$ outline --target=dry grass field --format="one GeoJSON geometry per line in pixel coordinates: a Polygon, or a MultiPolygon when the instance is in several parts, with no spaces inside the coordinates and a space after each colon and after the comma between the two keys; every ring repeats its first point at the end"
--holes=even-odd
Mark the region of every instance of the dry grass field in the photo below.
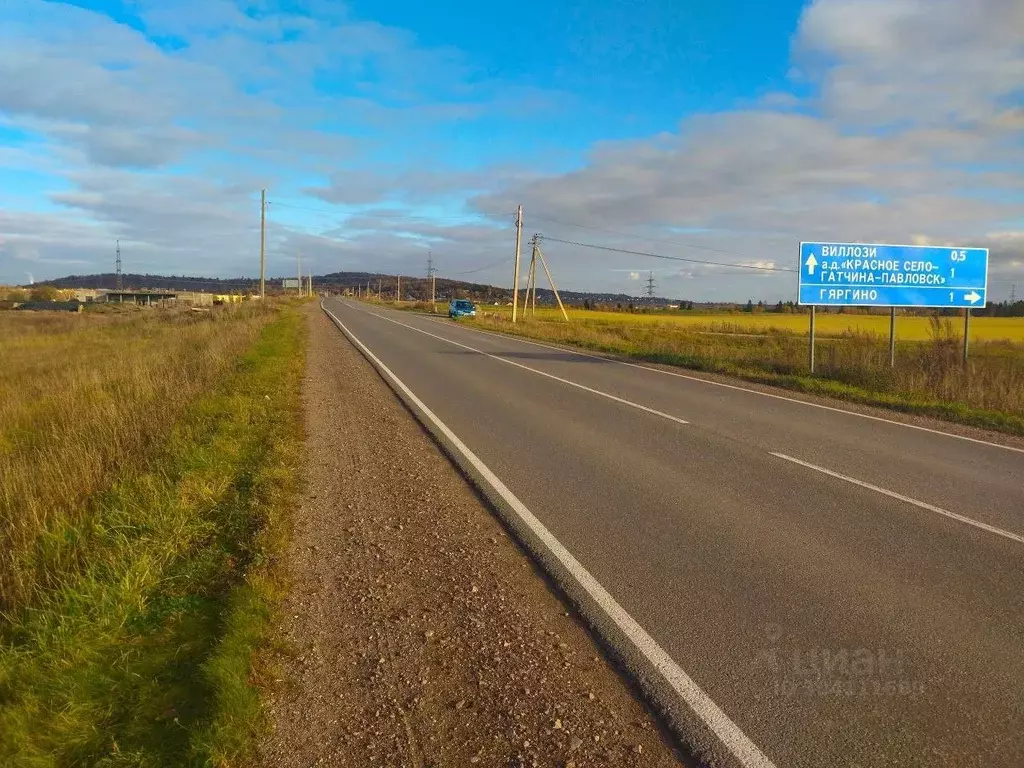
{"type": "Polygon", "coordinates": [[[274,581],[264,569],[277,513],[293,482],[288,459],[298,442],[298,386],[303,365],[301,318],[293,308],[254,304],[198,313],[161,310],[76,314],[0,312],[0,759],[0,764],[14,766],[224,764],[242,750],[260,710],[252,679],[252,654],[263,638],[274,581]]]}
{"type": "MultiPolygon", "coordinates": [[[[707,314],[684,312],[626,312],[589,310],[570,308],[568,312],[573,320],[600,325],[638,325],[723,332],[756,333],[783,332],[806,336],[809,329],[809,316],[805,314],[780,314],[771,312],[749,313],[744,312],[707,314]]],[[[889,338],[889,315],[843,314],[819,313],[816,319],[816,333],[823,337],[866,333],[889,338]]],[[[971,321],[971,341],[1007,341],[1024,344],[1024,318],[998,317],[973,317],[971,321]]],[[[931,338],[931,319],[926,316],[907,316],[899,314],[897,318],[897,338],[907,341],[925,341],[931,338]]],[[[557,320],[562,318],[557,308],[537,308],[537,320],[557,320]]],[[[482,313],[511,317],[511,307],[481,305],[482,313]]],[[[962,319],[957,327],[962,327],[962,319]]]]}

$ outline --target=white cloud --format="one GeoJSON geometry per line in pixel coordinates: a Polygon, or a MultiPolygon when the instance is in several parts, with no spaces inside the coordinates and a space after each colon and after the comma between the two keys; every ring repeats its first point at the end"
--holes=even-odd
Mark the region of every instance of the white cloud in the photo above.
{"type": "MultiPolygon", "coordinates": [[[[84,8],[35,0],[9,0],[0,7],[0,127],[28,133],[29,142],[0,151],[0,171],[50,173],[48,201],[64,207],[64,214],[3,211],[0,277],[15,279],[9,265],[28,254],[46,264],[85,263],[97,271],[109,269],[114,238],[121,238],[127,264],[147,264],[153,271],[252,274],[259,218],[253,196],[260,187],[270,187],[272,198],[296,194],[327,171],[347,165],[357,151],[368,170],[347,172],[316,188],[325,200],[370,202],[399,196],[410,202],[455,195],[460,187],[484,188],[484,177],[466,172],[452,177],[438,170],[379,169],[367,153],[400,136],[421,134],[425,125],[549,105],[542,91],[522,86],[508,87],[473,69],[456,49],[423,47],[409,31],[353,18],[340,5],[313,0],[286,14],[256,2],[246,14],[229,0],[190,0],[170,6],[156,0],[134,1],[147,32],[174,44],[164,48],[136,29],[84,8]],[[352,86],[354,95],[320,92],[314,84],[318,77],[352,86]]],[[[283,226],[287,213],[271,223],[272,266],[292,259],[291,247],[306,237],[325,254],[325,267],[338,252],[351,253],[350,266],[366,256],[337,238],[302,235],[283,226]]],[[[416,238],[381,235],[372,243],[404,253],[416,238]]],[[[5,201],[26,202],[5,190],[5,201]]],[[[368,244],[368,231],[354,241],[368,244]]]]}
{"type": "Polygon", "coordinates": [[[777,266],[775,261],[759,259],[759,260],[737,262],[744,266],[759,270],[775,270],[777,266]]]}
{"type": "MultiPolygon", "coordinates": [[[[506,206],[516,201],[551,218],[594,227],[593,233],[551,225],[544,230],[559,237],[761,266],[790,265],[799,239],[860,240],[901,243],[917,235],[935,241],[991,246],[994,274],[1001,274],[1017,245],[989,234],[1020,218],[1024,173],[1024,121],[1011,99],[1024,91],[1024,4],[1011,0],[816,0],[803,14],[793,47],[803,76],[820,85],[820,93],[794,110],[794,100],[773,95],[754,109],[697,116],[683,121],[677,133],[594,146],[583,169],[536,180],[476,199],[482,207],[506,206]],[[746,258],[698,251],[665,242],[654,244],[604,234],[610,229],[744,254],[746,258]],[[666,232],[679,228],[694,232],[683,239],[666,232]]],[[[709,296],[744,284],[748,279],[728,270],[729,282],[706,282],[709,296]]],[[[794,282],[784,274],[764,282],[775,296],[791,296],[794,282]]],[[[615,258],[592,252],[593,260],[610,265],[615,258]]]]}
{"type": "MultiPolygon", "coordinates": [[[[640,139],[598,143],[573,172],[543,175],[538,167],[497,166],[453,171],[434,158],[423,129],[501,114],[521,117],[553,108],[562,97],[526,84],[497,83],[458,50],[422,45],[410,31],[354,18],[342,4],[307,0],[288,13],[272,12],[261,2],[248,14],[227,0],[190,0],[170,6],[158,0],[135,0],[148,32],[176,41],[164,49],[139,31],[82,8],[33,0],[7,0],[0,11],[0,124],[29,132],[30,144],[0,151],[0,167],[55,173],[53,201],[66,213],[0,213],[0,278],[13,279],[4,266],[30,252],[43,263],[84,260],[96,270],[109,269],[114,238],[121,237],[127,256],[155,271],[252,274],[259,222],[253,191],[267,185],[281,195],[309,193],[329,205],[417,206],[438,213],[432,220],[380,214],[350,218],[272,211],[272,269],[290,273],[296,249],[324,271],[346,268],[420,272],[430,247],[448,275],[473,269],[511,252],[509,221],[444,220],[468,206],[492,214],[525,205],[527,228],[566,239],[717,261],[786,268],[793,261],[797,239],[955,242],[991,246],[996,280],[1018,275],[1024,251],[1020,214],[1024,193],[1024,5],[1018,0],[818,0],[806,7],[793,40],[794,92],[766,93],[749,108],[686,118],[675,130],[640,139]],[[314,85],[318,75],[351,85],[346,92],[325,94],[314,85]],[[402,160],[411,145],[420,153],[409,162],[402,160]]],[[[695,264],[659,274],[659,291],[694,298],[789,297],[793,276],[695,264]]],[[[643,274],[643,258],[544,243],[560,286],[618,291],[643,274]]],[[[473,277],[509,284],[504,266],[475,273],[473,277]]]]}
{"type": "Polygon", "coordinates": [[[1024,4],[1014,0],[815,0],[803,13],[796,42],[797,58],[807,59],[808,75],[821,82],[821,100],[827,113],[848,122],[871,126],[906,121],[928,125],[983,124],[1008,105],[1003,100],[1020,94],[1024,83],[1024,60],[1021,31],[1024,27],[1024,4]]]}

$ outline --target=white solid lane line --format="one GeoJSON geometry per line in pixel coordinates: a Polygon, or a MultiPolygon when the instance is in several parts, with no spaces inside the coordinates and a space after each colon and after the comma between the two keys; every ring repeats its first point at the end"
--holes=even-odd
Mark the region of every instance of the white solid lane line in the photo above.
{"type": "Polygon", "coordinates": [[[493,359],[506,364],[532,372],[536,374],[614,401],[656,416],[684,425],[689,423],[684,420],[672,415],[616,396],[545,372],[501,357],[429,332],[425,330],[398,321],[383,315],[367,311],[366,313],[397,325],[493,359]]]}
{"type": "MultiPolygon", "coordinates": [[[[1007,445],[926,427],[803,400],[685,374],[580,351],[571,348],[538,342],[513,335],[464,326],[461,326],[464,330],[519,342],[530,345],[564,352],[582,357],[598,360],[718,387],[734,390],[814,408],[910,429],[1023,454],[1024,448],[1007,445]]],[[[445,324],[442,319],[428,318],[433,322],[445,324]]]]}
{"type": "Polygon", "coordinates": [[[500,496],[550,553],[630,641],[698,717],[703,721],[744,768],[776,768],[774,764],[710,698],[586,569],[481,460],[378,358],[329,310],[320,305],[348,338],[363,352],[394,386],[403,392],[500,496]]]}
{"type": "Polygon", "coordinates": [[[1019,535],[927,503],[833,471],[781,453],[771,452],[773,456],[799,465],[904,502],[1012,540],[1018,543],[1024,544],[1024,536],[1019,535]]]}

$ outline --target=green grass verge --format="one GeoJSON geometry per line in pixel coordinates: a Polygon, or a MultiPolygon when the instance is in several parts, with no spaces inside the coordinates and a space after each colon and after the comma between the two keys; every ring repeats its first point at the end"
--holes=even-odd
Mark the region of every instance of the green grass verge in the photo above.
{"type": "Polygon", "coordinates": [[[167,444],[142,472],[121,478],[91,501],[82,523],[72,534],[81,561],[75,575],[58,582],[46,601],[0,619],[0,765],[20,767],[230,765],[243,758],[262,725],[260,690],[266,673],[259,663],[260,650],[270,644],[273,609],[283,589],[275,562],[286,537],[288,509],[295,494],[302,438],[299,391],[304,366],[305,328],[300,312],[285,306],[216,390],[200,397],[177,424],[167,444]]]}

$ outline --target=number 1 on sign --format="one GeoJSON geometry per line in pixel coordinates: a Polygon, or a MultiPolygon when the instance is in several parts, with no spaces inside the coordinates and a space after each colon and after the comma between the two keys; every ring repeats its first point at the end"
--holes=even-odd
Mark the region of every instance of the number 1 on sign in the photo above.
{"type": "Polygon", "coordinates": [[[951,267],[950,271],[951,273],[951,278],[955,278],[955,267],[951,267]]]}
{"type": "Polygon", "coordinates": [[[949,295],[949,301],[952,303],[954,299],[954,293],[952,290],[949,295]]]}

